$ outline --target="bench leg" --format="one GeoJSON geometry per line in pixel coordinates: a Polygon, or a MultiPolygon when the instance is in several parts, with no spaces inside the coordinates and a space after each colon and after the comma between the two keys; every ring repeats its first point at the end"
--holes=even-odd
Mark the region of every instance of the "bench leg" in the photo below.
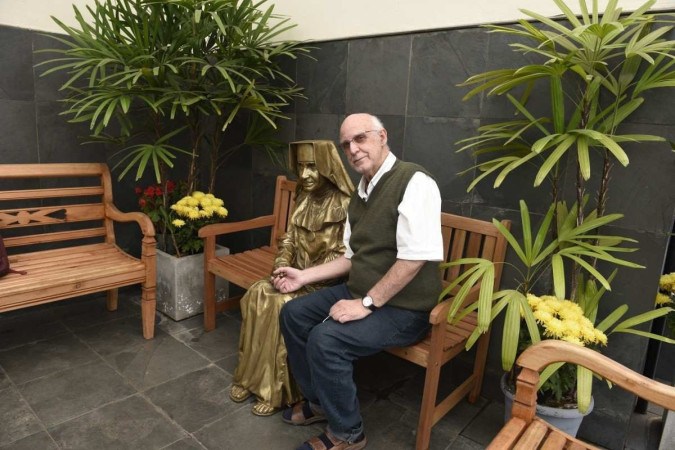
{"type": "Polygon", "coordinates": [[[416,446],[416,450],[428,450],[430,443],[431,430],[434,424],[434,413],[436,405],[439,379],[441,366],[439,362],[435,362],[429,361],[425,376],[425,382],[417,431],[416,446]]]}
{"type": "Polygon", "coordinates": [[[116,311],[118,307],[118,289],[112,289],[107,291],[106,306],[107,310],[113,312],[111,311],[116,311]]]}
{"type": "Polygon", "coordinates": [[[474,369],[473,373],[474,381],[474,385],[469,394],[468,399],[469,403],[474,403],[479,398],[482,386],[490,337],[490,330],[482,336],[479,339],[474,362],[474,369]]]}
{"type": "Polygon", "coordinates": [[[156,299],[156,286],[148,287],[142,285],[141,307],[142,309],[142,321],[143,335],[145,339],[152,339],[154,336],[155,319],[156,299]]]}
{"type": "Polygon", "coordinates": [[[207,270],[205,270],[204,277],[204,328],[206,332],[215,329],[216,321],[216,307],[215,284],[215,275],[207,270]]]}

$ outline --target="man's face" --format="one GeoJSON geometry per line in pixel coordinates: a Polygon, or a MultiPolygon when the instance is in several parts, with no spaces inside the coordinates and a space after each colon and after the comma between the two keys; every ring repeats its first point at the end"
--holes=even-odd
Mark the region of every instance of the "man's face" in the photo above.
{"type": "Polygon", "coordinates": [[[303,188],[306,192],[311,192],[316,190],[323,186],[325,180],[320,174],[316,165],[313,146],[309,144],[299,144],[297,151],[297,173],[303,188]]]}
{"type": "Polygon", "coordinates": [[[387,134],[385,129],[374,129],[372,119],[369,115],[363,114],[354,114],[346,118],[341,127],[340,132],[340,144],[347,157],[349,163],[354,170],[369,180],[373,177],[384,161],[389,152],[387,145],[387,134]]]}

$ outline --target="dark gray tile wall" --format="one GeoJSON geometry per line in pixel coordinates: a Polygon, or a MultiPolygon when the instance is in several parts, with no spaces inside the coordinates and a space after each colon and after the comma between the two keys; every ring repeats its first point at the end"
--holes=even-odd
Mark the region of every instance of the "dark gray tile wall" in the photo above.
{"type": "MultiPolygon", "coordinates": [[[[512,109],[505,98],[478,96],[464,103],[461,99],[469,89],[456,86],[469,76],[489,69],[518,66],[532,57],[511,53],[503,36],[487,34],[483,29],[473,28],[315,43],[311,56],[287,64],[308,97],[287,108],[292,120],[281,123],[280,140],[337,139],[340,122],[347,114],[365,111],[380,115],[388,130],[391,147],[398,157],[425,165],[437,179],[442,193],[444,210],[484,219],[495,217],[513,219],[515,229],[519,228],[518,199],[525,198],[533,212],[544,213],[549,202],[547,188],[531,189],[534,173],[525,170],[496,189],[487,181],[470,193],[465,192],[473,174],[456,175],[476,164],[470,153],[456,153],[455,141],[473,135],[480,124],[511,117],[512,109]]],[[[32,51],[54,47],[59,44],[37,32],[0,26],[0,163],[29,162],[107,161],[109,152],[99,148],[80,145],[81,137],[87,134],[86,126],[69,125],[59,113],[61,74],[40,79],[34,65],[46,57],[32,51]]],[[[605,310],[626,302],[634,313],[650,310],[674,217],[675,191],[671,188],[675,156],[665,143],[626,145],[631,161],[629,168],[614,167],[609,210],[625,214],[616,231],[640,239],[636,260],[647,266],[644,270],[623,269],[613,291],[604,297],[605,310]]],[[[274,177],[283,170],[270,164],[264,155],[254,152],[236,156],[223,171],[216,193],[226,198],[233,219],[247,218],[271,212],[274,177]]],[[[596,412],[586,420],[580,435],[612,449],[624,441],[633,400],[616,396],[613,390],[596,389],[596,412]]],[[[666,89],[648,96],[649,107],[636,114],[626,132],[659,134],[675,141],[675,91],[666,89]]],[[[646,343],[641,337],[612,335],[606,353],[635,369],[642,368],[646,343]]],[[[498,352],[501,330],[496,326],[484,394],[493,395],[501,371],[498,352]]],[[[115,185],[115,200],[123,210],[135,209],[134,182],[128,179],[115,185]]],[[[236,249],[250,242],[264,242],[267,238],[257,233],[225,243],[236,249]]],[[[547,108],[548,97],[534,92],[531,109],[535,115],[547,108]]],[[[503,285],[510,286],[508,270],[503,285]]],[[[587,192],[594,193],[592,181],[587,192]]]]}
{"type": "MultiPolygon", "coordinates": [[[[379,116],[387,128],[392,151],[402,159],[422,164],[437,178],[443,200],[443,210],[488,220],[493,217],[512,219],[516,236],[520,227],[518,199],[525,199],[532,213],[544,214],[551,203],[547,186],[533,189],[535,171],[526,169],[508,179],[496,190],[488,179],[468,194],[465,190],[472,179],[471,169],[464,177],[457,174],[472,167],[476,162],[468,152],[457,153],[456,141],[474,135],[479,125],[512,117],[513,108],[506,98],[498,96],[477,96],[467,101],[461,101],[470,88],[457,86],[469,76],[486,70],[517,66],[534,61],[532,56],[512,53],[504,36],[489,34],[477,28],[317,43],[312,55],[316,60],[298,60],[297,74],[311,99],[296,104],[296,139],[320,138],[337,140],[341,120],[349,113],[370,112],[379,116]]],[[[614,228],[605,231],[639,239],[639,251],[632,255],[635,261],[647,266],[642,270],[622,269],[612,291],[603,298],[603,315],[625,302],[633,315],[651,309],[675,213],[675,194],[671,182],[675,159],[666,142],[625,146],[631,160],[629,167],[614,167],[608,210],[626,215],[614,228]]],[[[586,420],[579,436],[610,448],[620,448],[625,440],[635,397],[604,389],[596,389],[596,411],[586,420]],[[599,433],[604,429],[612,429],[613,433],[599,433]]],[[[663,90],[645,100],[653,105],[636,115],[621,132],[655,134],[675,141],[674,91],[663,90]]],[[[647,343],[644,339],[628,335],[612,335],[606,353],[634,369],[641,370],[647,343]]],[[[500,355],[501,327],[497,326],[494,331],[484,394],[498,395],[498,378],[501,373],[500,355]]],[[[535,89],[528,107],[534,115],[547,113],[550,99],[535,89]]],[[[563,172],[560,186],[573,203],[574,167],[563,172]]],[[[597,182],[591,179],[586,191],[594,196],[597,182]]],[[[503,285],[507,287],[514,274],[506,270],[503,285]]]]}

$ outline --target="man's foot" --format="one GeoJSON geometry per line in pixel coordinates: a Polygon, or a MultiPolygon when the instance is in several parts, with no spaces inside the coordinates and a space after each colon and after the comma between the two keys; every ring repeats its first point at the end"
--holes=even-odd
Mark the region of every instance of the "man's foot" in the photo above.
{"type": "Polygon", "coordinates": [[[295,450],[359,450],[365,448],[367,443],[367,440],[363,432],[354,442],[350,443],[346,441],[342,441],[328,431],[320,435],[312,438],[305,442],[295,450]]]}
{"type": "Polygon", "coordinates": [[[290,407],[284,410],[282,414],[282,420],[287,423],[294,425],[308,425],[322,421],[326,421],[326,418],[323,414],[315,412],[312,410],[308,401],[301,401],[290,407]]]}
{"type": "Polygon", "coordinates": [[[263,401],[259,400],[252,406],[252,414],[260,416],[270,416],[278,412],[278,409],[263,401]]]}
{"type": "Polygon", "coordinates": [[[232,384],[230,390],[229,396],[231,400],[238,403],[242,402],[249,398],[253,394],[242,386],[236,384],[232,384]]]}

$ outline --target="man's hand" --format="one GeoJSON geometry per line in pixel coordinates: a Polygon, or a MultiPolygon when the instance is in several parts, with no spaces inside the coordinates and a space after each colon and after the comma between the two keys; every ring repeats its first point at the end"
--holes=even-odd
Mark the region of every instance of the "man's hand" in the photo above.
{"type": "Polygon", "coordinates": [[[298,290],[306,284],[302,279],[303,271],[292,267],[281,267],[273,271],[272,275],[271,282],[278,291],[282,293],[289,293],[298,290]]]}
{"type": "Polygon", "coordinates": [[[332,306],[328,315],[334,320],[341,323],[345,323],[351,321],[362,319],[373,312],[363,306],[360,298],[356,299],[344,299],[339,301],[332,306]]]}

